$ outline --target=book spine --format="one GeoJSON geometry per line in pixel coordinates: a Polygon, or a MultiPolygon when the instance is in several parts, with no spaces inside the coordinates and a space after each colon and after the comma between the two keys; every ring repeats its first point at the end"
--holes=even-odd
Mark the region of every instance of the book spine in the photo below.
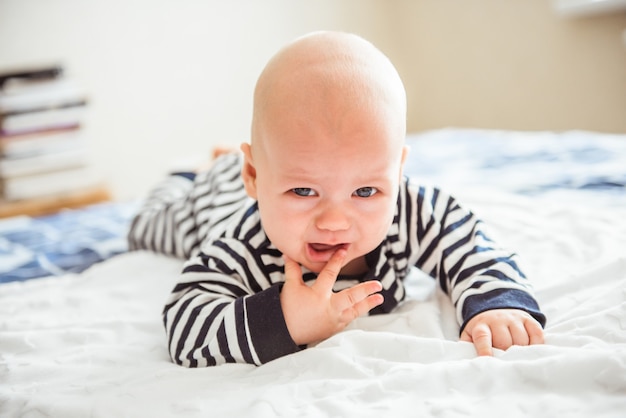
{"type": "Polygon", "coordinates": [[[4,198],[9,201],[28,199],[47,196],[69,192],[73,190],[84,188],[91,187],[99,183],[98,177],[87,167],[78,168],[43,174],[5,179],[2,180],[4,198]]]}
{"type": "Polygon", "coordinates": [[[85,148],[83,135],[79,128],[80,125],[75,125],[67,129],[57,129],[37,130],[29,134],[4,136],[0,136],[0,158],[9,159],[24,158],[72,149],[85,148]]]}
{"type": "Polygon", "coordinates": [[[80,124],[85,114],[85,106],[77,106],[60,108],[43,111],[14,114],[10,116],[3,117],[1,121],[2,130],[0,132],[3,135],[11,135],[22,134],[36,130],[66,127],[72,125],[80,124]]]}
{"type": "Polygon", "coordinates": [[[6,71],[0,74],[0,90],[3,89],[6,83],[11,80],[26,80],[30,81],[49,80],[57,78],[62,74],[63,68],[58,64],[33,68],[23,68],[10,71],[6,71]]]}
{"type": "Polygon", "coordinates": [[[69,150],[52,153],[44,154],[32,157],[0,160],[0,176],[4,178],[18,177],[41,173],[49,172],[86,165],[87,163],[87,156],[85,150],[81,149],[71,149],[69,150]]]}

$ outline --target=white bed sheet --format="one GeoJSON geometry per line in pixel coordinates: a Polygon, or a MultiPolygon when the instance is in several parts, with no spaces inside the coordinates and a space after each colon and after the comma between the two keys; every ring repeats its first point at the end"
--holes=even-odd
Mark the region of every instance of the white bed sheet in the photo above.
{"type": "Polygon", "coordinates": [[[487,189],[457,190],[458,197],[488,222],[500,242],[519,251],[548,320],[545,345],[497,350],[494,358],[476,357],[472,344],[457,341],[458,330],[449,301],[435,288],[431,279],[417,272],[408,279],[411,298],[390,315],[359,318],[348,329],[316,346],[258,367],[247,365],[230,365],[201,369],[184,369],[169,362],[160,312],[181,268],[181,261],[145,252],[122,254],[81,274],[0,285],[0,416],[16,417],[235,416],[271,417],[276,416],[439,416],[626,417],[626,207],[576,204],[559,196],[523,196],[487,189]]]}

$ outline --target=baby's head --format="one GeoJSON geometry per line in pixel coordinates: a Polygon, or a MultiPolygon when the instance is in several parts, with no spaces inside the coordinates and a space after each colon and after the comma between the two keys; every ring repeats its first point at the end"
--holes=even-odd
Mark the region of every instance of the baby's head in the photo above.
{"type": "Polygon", "coordinates": [[[337,248],[346,248],[348,252],[346,273],[357,273],[364,269],[361,256],[375,249],[384,238],[393,219],[402,167],[405,156],[406,96],[400,77],[388,58],[370,43],[355,35],[332,32],[317,32],[298,39],[279,51],[269,62],[259,78],[255,91],[251,143],[242,145],[245,161],[242,174],[249,195],[258,200],[262,223],[267,235],[277,248],[312,271],[320,271],[337,248]]]}

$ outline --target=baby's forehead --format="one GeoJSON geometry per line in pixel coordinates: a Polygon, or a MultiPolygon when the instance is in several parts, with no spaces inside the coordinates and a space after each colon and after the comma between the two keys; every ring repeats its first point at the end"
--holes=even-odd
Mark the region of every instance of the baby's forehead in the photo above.
{"type": "Polygon", "coordinates": [[[400,154],[405,144],[405,137],[404,130],[391,128],[377,132],[372,131],[352,132],[331,132],[303,130],[281,131],[266,130],[261,144],[270,161],[283,160],[293,162],[294,167],[300,165],[304,168],[309,162],[314,163],[320,161],[335,161],[338,165],[347,160],[363,162],[363,170],[371,169],[375,165],[384,165],[376,162],[392,160],[400,154]]]}
{"type": "Polygon", "coordinates": [[[287,150],[294,154],[299,154],[301,158],[317,153],[324,155],[333,154],[341,154],[348,158],[356,158],[367,148],[383,149],[393,154],[402,149],[404,145],[406,126],[404,115],[396,107],[383,105],[366,109],[362,107],[348,109],[341,104],[333,103],[332,99],[321,98],[315,103],[287,105],[282,109],[264,112],[258,116],[256,135],[253,139],[257,146],[269,147],[287,150]]]}

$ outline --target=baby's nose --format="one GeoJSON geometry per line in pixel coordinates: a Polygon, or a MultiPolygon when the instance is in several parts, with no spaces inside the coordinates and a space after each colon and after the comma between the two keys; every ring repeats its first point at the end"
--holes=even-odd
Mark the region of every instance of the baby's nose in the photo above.
{"type": "Polygon", "coordinates": [[[336,231],[347,230],[350,226],[350,221],[345,209],[338,206],[328,206],[320,212],[316,219],[316,227],[323,230],[336,231]]]}

